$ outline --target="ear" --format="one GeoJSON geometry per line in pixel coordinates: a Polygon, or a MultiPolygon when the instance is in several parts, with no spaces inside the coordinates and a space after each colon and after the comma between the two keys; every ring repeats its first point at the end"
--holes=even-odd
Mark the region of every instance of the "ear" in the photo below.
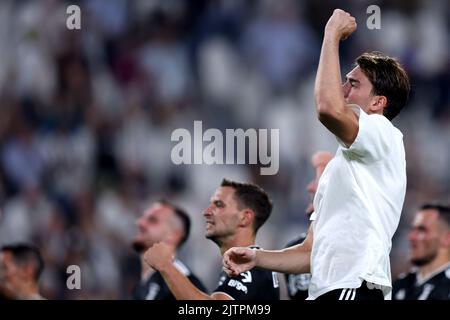
{"type": "Polygon", "coordinates": [[[383,111],[387,104],[387,98],[384,96],[380,96],[376,95],[372,98],[369,109],[373,113],[379,113],[383,114],[383,111]]]}
{"type": "Polygon", "coordinates": [[[27,279],[32,279],[33,277],[34,270],[33,266],[29,264],[29,265],[24,266],[21,271],[21,275],[27,279]]]}
{"type": "Polygon", "coordinates": [[[241,217],[240,226],[245,227],[251,226],[253,223],[255,216],[255,215],[254,211],[248,208],[247,208],[241,211],[241,217]]]}
{"type": "Polygon", "coordinates": [[[165,237],[165,241],[164,242],[176,248],[179,244],[180,243],[183,236],[183,232],[182,230],[177,228],[171,232],[165,237]]]}

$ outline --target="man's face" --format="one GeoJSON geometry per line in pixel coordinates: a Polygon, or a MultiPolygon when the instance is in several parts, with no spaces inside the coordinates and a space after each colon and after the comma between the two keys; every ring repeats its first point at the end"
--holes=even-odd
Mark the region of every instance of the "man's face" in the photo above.
{"type": "Polygon", "coordinates": [[[173,231],[171,227],[171,219],[174,219],[174,214],[171,207],[160,203],[156,203],[149,208],[148,208],[140,218],[136,221],[137,229],[137,233],[133,241],[133,246],[137,252],[142,252],[149,248],[155,243],[166,240],[173,231]]]}
{"type": "Polygon", "coordinates": [[[0,253],[0,284],[12,290],[17,289],[18,284],[24,280],[25,280],[25,274],[23,268],[21,268],[14,263],[12,252],[4,251],[0,253]]]}
{"type": "Polygon", "coordinates": [[[411,229],[409,233],[410,251],[410,260],[414,265],[421,266],[429,263],[435,259],[438,253],[442,237],[445,235],[444,226],[440,225],[439,215],[437,211],[433,209],[418,211],[413,221],[411,229]]]}
{"type": "Polygon", "coordinates": [[[372,93],[373,87],[366,75],[363,73],[359,66],[357,66],[346,75],[346,80],[342,86],[344,95],[345,102],[348,104],[355,104],[359,106],[367,113],[369,113],[369,106],[372,101],[373,95],[372,93]]]}
{"type": "Polygon", "coordinates": [[[234,197],[234,189],[230,187],[219,187],[211,198],[209,206],[203,212],[206,222],[206,238],[210,239],[217,242],[221,239],[234,235],[238,227],[240,219],[240,210],[238,209],[238,205],[234,197]]]}

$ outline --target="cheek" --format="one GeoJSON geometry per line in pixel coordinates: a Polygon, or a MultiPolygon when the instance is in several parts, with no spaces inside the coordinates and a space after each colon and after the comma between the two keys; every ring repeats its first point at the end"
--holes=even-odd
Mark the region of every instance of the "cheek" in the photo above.
{"type": "Polygon", "coordinates": [[[352,89],[349,94],[348,97],[348,98],[351,102],[360,103],[361,103],[361,93],[356,90],[352,89]]]}
{"type": "Polygon", "coordinates": [[[422,233],[419,233],[415,238],[415,240],[422,242],[426,240],[426,235],[422,233]]]}
{"type": "Polygon", "coordinates": [[[6,268],[6,270],[4,272],[4,277],[6,280],[10,280],[14,277],[15,273],[15,269],[14,271],[13,268],[6,268]]]}
{"type": "Polygon", "coordinates": [[[233,229],[235,226],[235,218],[230,216],[222,215],[217,219],[216,224],[218,227],[225,229],[233,229]]]}
{"type": "Polygon", "coordinates": [[[361,107],[363,107],[369,104],[369,94],[365,93],[360,89],[353,89],[352,87],[352,91],[351,89],[347,99],[349,103],[354,103],[360,106],[361,107]]]}

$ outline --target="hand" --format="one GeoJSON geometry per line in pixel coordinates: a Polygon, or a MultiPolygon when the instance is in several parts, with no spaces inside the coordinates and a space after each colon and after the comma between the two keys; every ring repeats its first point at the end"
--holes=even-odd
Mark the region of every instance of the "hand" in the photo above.
{"type": "Polygon", "coordinates": [[[237,276],[241,273],[247,271],[251,269],[257,265],[257,259],[256,250],[248,248],[242,247],[235,247],[226,251],[223,257],[223,268],[226,273],[231,277],[237,276]]]}
{"type": "Polygon", "coordinates": [[[349,36],[356,30],[357,26],[355,18],[348,13],[340,9],[335,9],[332,15],[328,21],[325,28],[325,32],[336,36],[340,40],[345,40],[349,36]]]}
{"type": "Polygon", "coordinates": [[[160,242],[155,244],[147,250],[144,254],[144,261],[150,266],[155,269],[159,271],[165,268],[167,265],[172,264],[174,257],[174,250],[168,245],[164,243],[160,242]]]}

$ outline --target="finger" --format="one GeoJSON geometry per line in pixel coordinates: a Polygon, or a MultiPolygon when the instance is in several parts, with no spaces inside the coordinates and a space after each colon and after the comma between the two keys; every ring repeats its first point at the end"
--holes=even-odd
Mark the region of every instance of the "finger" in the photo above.
{"type": "Polygon", "coordinates": [[[224,258],[223,261],[223,266],[225,267],[229,267],[230,265],[230,264],[227,258],[224,258]]]}
{"type": "Polygon", "coordinates": [[[243,272],[242,270],[241,272],[241,268],[235,268],[233,271],[233,276],[237,276],[243,272]]]}
{"type": "Polygon", "coordinates": [[[230,269],[224,266],[223,265],[222,270],[228,275],[230,275],[230,269]]]}
{"type": "Polygon", "coordinates": [[[223,266],[223,270],[228,276],[233,277],[235,273],[233,269],[232,268],[224,267],[223,266]]]}

